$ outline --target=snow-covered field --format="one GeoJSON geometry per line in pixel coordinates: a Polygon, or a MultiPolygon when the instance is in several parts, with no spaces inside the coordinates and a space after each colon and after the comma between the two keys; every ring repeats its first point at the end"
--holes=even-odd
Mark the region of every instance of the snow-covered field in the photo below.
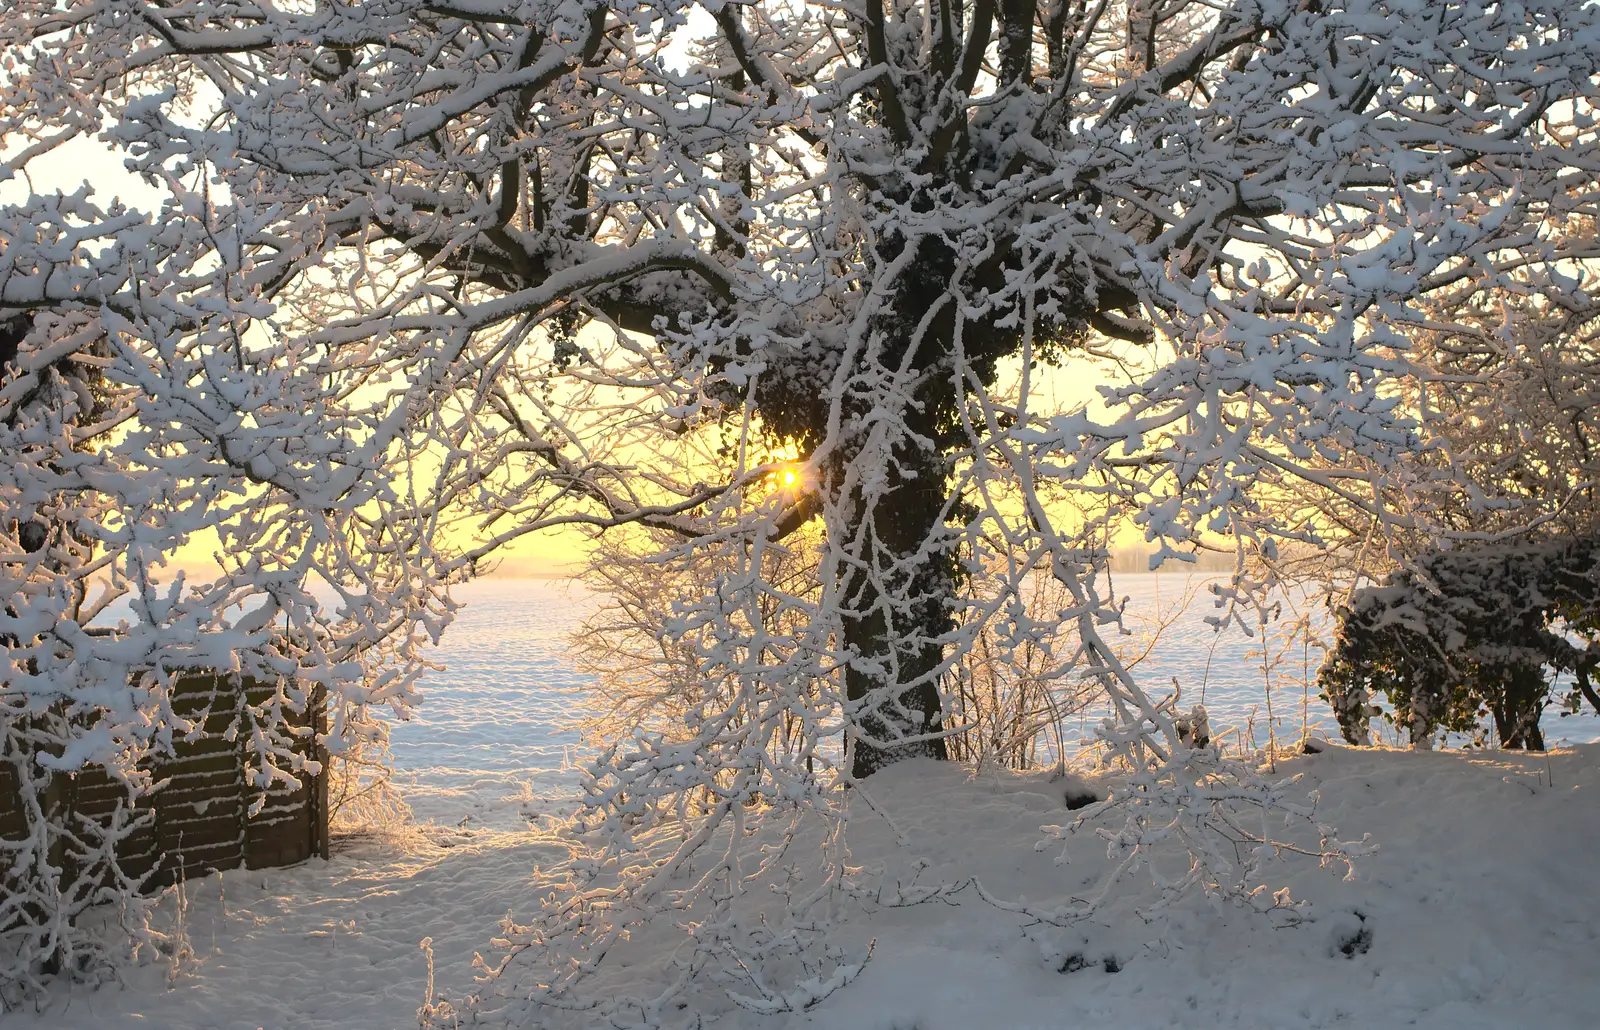
{"type": "Polygon", "coordinates": [[[425,676],[421,688],[424,699],[412,721],[394,725],[390,738],[398,779],[419,822],[521,830],[528,816],[559,806],[570,796],[577,777],[567,770],[578,742],[577,734],[565,729],[582,698],[574,693],[583,680],[569,658],[570,636],[596,603],[581,587],[566,580],[480,580],[455,590],[466,605],[437,651],[446,670],[425,676]]]}
{"type": "MultiPolygon", "coordinates": [[[[569,634],[597,603],[580,587],[564,580],[489,580],[474,581],[456,592],[468,604],[438,650],[447,671],[429,674],[421,687],[426,699],[414,719],[392,729],[392,748],[397,771],[419,821],[507,830],[522,828],[526,815],[562,810],[577,778],[562,768],[576,752],[577,735],[562,729],[581,700],[582,677],[569,661],[569,634]]],[[[1176,676],[1187,703],[1203,699],[1217,728],[1253,729],[1258,744],[1268,743],[1267,677],[1261,668],[1260,643],[1234,628],[1218,635],[1203,620],[1214,611],[1203,577],[1165,574],[1116,577],[1117,595],[1129,597],[1129,649],[1138,650],[1139,636],[1187,600],[1136,672],[1158,697],[1176,676]]],[[[1322,655],[1279,639],[1270,648],[1279,661],[1273,671],[1272,717],[1279,742],[1298,741],[1304,725],[1326,737],[1339,738],[1332,714],[1302,682],[1314,678],[1322,655]]],[[[1551,711],[1543,721],[1550,745],[1600,740],[1600,719],[1588,713],[1564,719],[1551,711]]],[[[1088,734],[1093,714],[1088,712],[1068,733],[1088,734]]]]}
{"type": "MultiPolygon", "coordinates": [[[[1600,851],[1600,744],[1543,756],[1335,749],[1279,765],[1322,793],[1321,813],[1349,837],[1369,833],[1380,848],[1347,884],[1308,861],[1288,861],[1272,875],[1313,906],[1311,919],[1291,927],[1236,909],[1187,902],[1150,923],[1133,915],[1134,896],[1102,921],[1042,935],[965,889],[946,905],[851,912],[840,930],[844,942],[878,941],[860,980],[803,1013],[762,1018],[733,1009],[716,1025],[757,1029],[809,1026],[850,1030],[975,1030],[990,1027],[1592,1027],[1600,1024],[1600,988],[1591,971],[1600,925],[1591,857],[1600,851]]],[[[4,1029],[117,1027],[291,1029],[413,1027],[429,981],[429,937],[436,993],[458,1000],[474,989],[473,953],[489,956],[500,918],[530,913],[535,875],[567,855],[539,816],[564,809],[574,777],[561,768],[574,739],[556,728],[574,703],[564,633],[593,602],[558,582],[485,581],[466,588],[470,606],[442,651],[450,672],[431,679],[421,716],[393,733],[395,761],[423,826],[402,847],[371,841],[348,844],[329,862],[266,872],[234,871],[187,885],[182,926],[195,955],[176,971],[161,963],[133,970],[127,989],[60,989],[40,1011],[0,1016],[4,1029]]],[[[960,768],[921,762],[894,767],[871,781],[909,843],[900,847],[879,820],[865,815],[851,822],[853,859],[893,876],[919,857],[931,861],[925,877],[957,882],[976,875],[994,895],[1045,904],[1071,895],[1104,859],[1092,838],[1075,842],[1066,866],[1034,848],[1041,824],[1065,822],[1060,789],[1041,776],[968,775],[960,768]]],[[[1264,743],[1263,673],[1242,637],[1212,638],[1197,614],[1174,625],[1143,671],[1152,683],[1178,676],[1189,697],[1205,682],[1206,703],[1223,726],[1254,716],[1264,743]]],[[[1303,720],[1326,727],[1326,717],[1295,688],[1273,698],[1280,734],[1297,740],[1303,720]]],[[[1126,577],[1136,606],[1180,595],[1183,577],[1126,577]]],[[[1551,739],[1596,737],[1594,720],[1546,718],[1551,739]]]]}

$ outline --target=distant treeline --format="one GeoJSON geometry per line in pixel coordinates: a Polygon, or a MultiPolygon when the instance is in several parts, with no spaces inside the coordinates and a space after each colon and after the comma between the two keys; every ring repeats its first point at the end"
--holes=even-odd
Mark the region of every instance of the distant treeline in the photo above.
{"type": "Polygon", "coordinates": [[[1234,564],[1234,556],[1231,552],[1201,551],[1196,553],[1192,562],[1169,557],[1163,561],[1158,569],[1152,570],[1149,562],[1155,550],[1146,548],[1113,548],[1111,556],[1111,572],[1125,574],[1155,571],[1166,572],[1224,573],[1232,571],[1234,564]]]}
{"type": "MultiPolygon", "coordinates": [[[[540,560],[512,559],[484,563],[478,575],[492,578],[553,580],[573,578],[580,574],[581,567],[576,565],[563,566],[540,560]]],[[[1199,551],[1192,562],[1171,558],[1165,560],[1157,571],[1168,573],[1183,573],[1187,572],[1211,574],[1232,572],[1235,558],[1231,552],[1199,551]]],[[[1149,548],[1113,548],[1111,554],[1111,571],[1118,574],[1138,574],[1152,571],[1149,562],[1154,550],[1149,548]]]]}

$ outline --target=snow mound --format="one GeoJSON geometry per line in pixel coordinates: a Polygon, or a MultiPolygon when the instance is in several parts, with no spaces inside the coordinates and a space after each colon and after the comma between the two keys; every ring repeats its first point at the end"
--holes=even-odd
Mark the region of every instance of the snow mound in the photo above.
{"type": "MultiPolygon", "coordinates": [[[[1197,902],[1168,909],[1148,923],[1122,908],[1122,918],[1064,928],[1029,926],[964,894],[961,907],[902,909],[869,917],[876,956],[854,983],[793,1024],[881,1030],[965,1030],[972,1027],[1041,1028],[1112,1025],[1122,1028],[1436,1027],[1441,1029],[1600,1026],[1600,987],[1584,965],[1600,934],[1600,905],[1586,860],[1600,845],[1600,744],[1544,756],[1498,752],[1432,753],[1337,747],[1278,764],[1322,796],[1319,812],[1348,835],[1370,833],[1380,849],[1360,862],[1352,883],[1291,857],[1277,868],[1294,898],[1311,902],[1306,919],[1287,924],[1252,911],[1197,902]]],[[[962,782],[960,773],[930,765],[890,770],[876,781],[877,792],[922,853],[937,859],[929,878],[979,877],[992,894],[1031,899],[1041,907],[1091,880],[1097,858],[1091,839],[1078,842],[1064,867],[1019,847],[1042,822],[1062,821],[1060,792],[1043,778],[1005,777],[962,782]]]]}

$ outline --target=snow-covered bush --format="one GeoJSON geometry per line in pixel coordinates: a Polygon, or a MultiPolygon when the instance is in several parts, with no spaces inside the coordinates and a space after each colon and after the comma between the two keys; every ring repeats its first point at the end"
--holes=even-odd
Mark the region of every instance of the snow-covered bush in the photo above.
{"type": "MultiPolygon", "coordinates": [[[[686,617],[686,603],[695,597],[726,596],[737,588],[734,565],[721,552],[655,531],[628,537],[616,533],[596,542],[583,578],[597,593],[599,607],[572,636],[573,655],[592,680],[578,727],[602,748],[642,730],[677,739],[692,735],[701,721],[735,703],[740,681],[712,656],[730,625],[741,636],[759,630],[769,646],[763,664],[778,658],[777,642],[791,634],[806,608],[786,602],[797,597],[814,604],[819,590],[816,534],[800,532],[767,549],[758,580],[768,589],[755,608],[722,606],[718,615],[686,617]]],[[[1066,755],[1066,726],[1104,698],[1095,679],[1063,679],[1055,664],[1053,635],[1036,634],[1018,644],[1006,638],[1000,625],[985,622],[971,647],[951,651],[947,674],[940,683],[941,703],[949,715],[946,744],[953,760],[1021,769],[1059,763],[1066,755]]],[[[814,768],[818,746],[837,760],[844,748],[843,723],[836,719],[819,720],[794,712],[765,747],[776,750],[774,761],[804,750],[814,768]]],[[[1067,595],[1050,577],[1038,576],[1027,587],[1026,618],[1039,626],[1052,625],[1067,595]]],[[[1135,639],[1141,652],[1148,652],[1163,627],[1151,626],[1135,639]]],[[[1112,636],[1119,653],[1126,649],[1123,639],[1112,636]]],[[[1129,654],[1130,665],[1142,656],[1129,654]]]]}
{"type": "MultiPolygon", "coordinates": [[[[943,686],[951,735],[947,743],[951,760],[968,762],[976,767],[993,766],[1023,770],[1062,763],[1069,753],[1065,732],[1072,720],[1104,700],[1097,680],[1060,677],[1054,658],[1056,635],[1024,637],[1021,641],[1008,640],[1001,626],[985,625],[965,652],[958,655],[943,686]]],[[[1027,617],[1040,624],[1050,625],[1065,602],[1066,592],[1054,579],[1041,576],[1027,586],[1027,617]]]]}
{"type": "MultiPolygon", "coordinates": [[[[414,422],[404,404],[385,427],[381,399],[334,412],[327,398],[370,377],[369,353],[315,351],[262,330],[259,288],[250,286],[239,254],[217,257],[215,211],[174,183],[172,206],[156,215],[94,205],[87,190],[0,207],[0,597],[0,777],[19,803],[21,821],[0,836],[0,1003],[14,1003],[52,972],[102,979],[124,958],[160,944],[137,880],[119,866],[116,844],[141,821],[133,802],[153,790],[152,761],[197,728],[173,706],[178,678],[203,669],[280,685],[269,699],[246,705],[235,728],[254,789],[312,774],[295,726],[312,707],[325,708],[332,751],[373,731],[372,706],[403,712],[422,662],[417,647],[451,617],[443,582],[450,559],[433,549],[393,468],[414,422]],[[120,812],[104,822],[77,818],[66,801],[78,771],[101,770],[126,792],[120,812]],[[116,912],[124,937],[108,936],[82,922],[87,909],[102,903],[116,912]],[[220,306],[205,298],[211,289],[236,300],[220,306]]],[[[61,82],[46,68],[36,78],[11,76],[0,99],[0,120],[22,135],[37,131],[61,82]]],[[[22,9],[0,16],[0,31],[15,31],[22,9]]],[[[9,176],[30,154],[3,159],[9,176]]]]}
{"type": "MultiPolygon", "coordinates": [[[[675,545],[658,531],[633,539],[618,534],[596,543],[583,579],[598,592],[599,607],[572,637],[575,659],[593,677],[586,706],[594,712],[578,723],[593,746],[608,747],[642,732],[677,742],[696,739],[705,720],[726,720],[730,727],[742,726],[750,714],[749,679],[739,672],[748,665],[780,665],[793,650],[793,634],[804,625],[806,606],[816,603],[815,540],[803,532],[765,548],[758,559],[744,545],[732,550],[675,545]],[[704,598],[719,601],[712,614],[693,610],[686,603],[704,598]],[[743,639],[761,639],[763,650],[753,654],[742,651],[743,639]]],[[[798,708],[769,723],[770,735],[753,737],[741,745],[759,747],[780,764],[796,759],[815,766],[817,747],[831,747],[836,758],[842,745],[838,721],[824,728],[798,708]]]]}
{"type": "Polygon", "coordinates": [[[347,740],[338,754],[332,757],[328,777],[328,818],[331,833],[346,838],[391,832],[411,822],[411,809],[399,787],[394,784],[392,761],[386,738],[386,726],[379,724],[372,726],[372,732],[347,740]]]}
{"type": "MultiPolygon", "coordinates": [[[[414,627],[423,619],[448,620],[441,589],[383,559],[354,510],[316,500],[345,456],[298,420],[317,416],[309,399],[284,406],[268,362],[223,363],[203,346],[162,349],[137,342],[122,311],[87,303],[57,305],[10,320],[0,391],[0,596],[0,787],[17,800],[21,822],[0,835],[0,1002],[13,1003],[53,972],[100,979],[123,957],[160,944],[137,878],[121,868],[117,843],[149,819],[134,804],[156,787],[151,762],[199,727],[175,708],[173,694],[180,676],[213,669],[281,685],[270,697],[245,704],[233,731],[245,752],[248,787],[261,788],[317,773],[299,739],[311,709],[323,707],[334,723],[326,743],[335,751],[373,729],[369,706],[381,702],[401,711],[419,666],[414,627]],[[69,802],[77,773],[92,766],[125,791],[121,808],[106,819],[84,818],[69,802]],[[179,549],[199,538],[220,551],[216,572],[195,574],[167,566],[179,549]],[[88,908],[112,905],[127,936],[120,940],[81,925],[88,908]],[[340,598],[331,606],[313,592],[331,587],[340,598]]],[[[385,500],[356,477],[343,487],[381,522],[385,500]]],[[[0,259],[29,262],[17,236],[0,232],[0,259]]],[[[74,220],[43,204],[39,225],[68,231],[74,220]]]]}
{"type": "Polygon", "coordinates": [[[1575,678],[1568,705],[1583,696],[1600,712],[1600,703],[1590,685],[1590,674],[1600,663],[1600,649],[1591,641],[1600,625],[1600,542],[1593,537],[1562,536],[1531,543],[1505,543],[1430,554],[1378,584],[1359,589],[1339,612],[1337,643],[1319,674],[1322,690],[1338,717],[1347,741],[1368,744],[1370,717],[1379,714],[1407,730],[1414,747],[1429,748],[1441,730],[1470,734],[1482,743],[1490,722],[1501,747],[1544,750],[1539,718],[1550,700],[1553,674],[1567,672],[1575,678]],[[1380,693],[1390,703],[1387,712],[1373,703],[1380,693]],[[1568,634],[1575,631],[1588,637],[1575,644],[1568,634]]]}

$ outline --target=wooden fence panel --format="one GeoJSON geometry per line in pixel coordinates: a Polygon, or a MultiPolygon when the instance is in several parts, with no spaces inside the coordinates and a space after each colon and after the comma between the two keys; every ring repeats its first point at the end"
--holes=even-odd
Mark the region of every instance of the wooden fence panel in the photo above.
{"type": "MultiPolygon", "coordinates": [[[[175,685],[171,703],[175,715],[191,725],[187,732],[174,727],[170,753],[152,757],[153,790],[136,800],[136,810],[154,815],[148,824],[124,839],[116,851],[124,874],[145,878],[146,890],[161,889],[177,881],[232,867],[265,868],[295,864],[315,855],[327,857],[326,759],[315,738],[325,725],[318,695],[305,713],[284,708],[285,723],[296,731],[294,753],[323,764],[316,776],[302,769],[298,788],[281,782],[262,792],[246,774],[255,761],[247,749],[251,736],[245,704],[268,704],[278,693],[272,684],[205,674],[182,677],[175,685]]],[[[91,766],[50,785],[61,818],[90,819],[106,827],[128,800],[127,789],[103,769],[91,766]]],[[[0,836],[20,840],[28,831],[15,776],[9,766],[0,765],[0,836]]]]}

